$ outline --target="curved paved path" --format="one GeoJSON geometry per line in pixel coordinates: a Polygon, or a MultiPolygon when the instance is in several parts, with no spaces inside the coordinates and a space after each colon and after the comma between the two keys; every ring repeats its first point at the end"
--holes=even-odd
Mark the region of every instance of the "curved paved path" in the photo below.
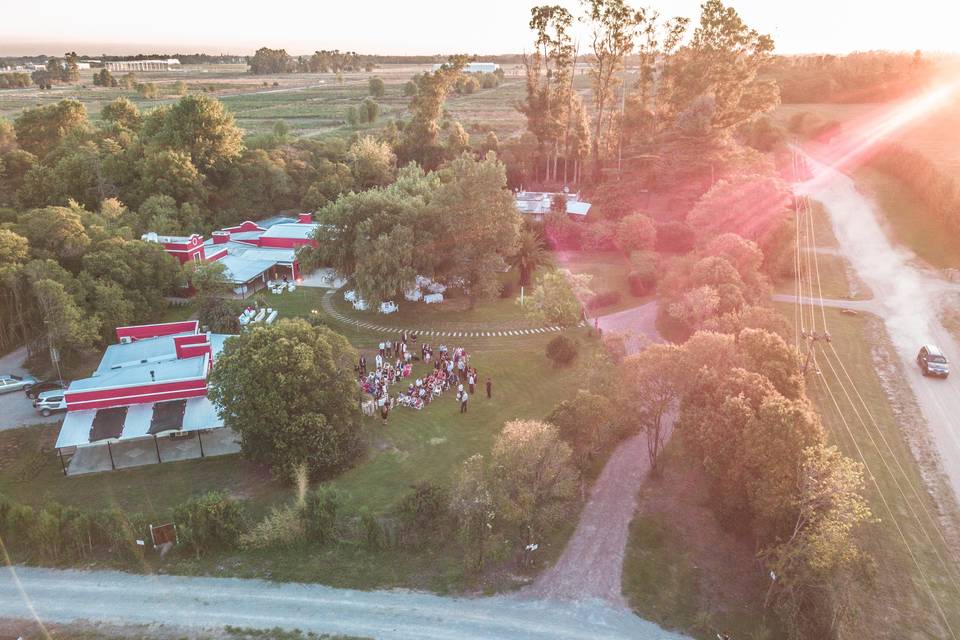
{"type": "Polygon", "coordinates": [[[798,296],[791,294],[774,294],[771,299],[775,302],[779,302],[794,303],[800,300],[802,304],[817,307],[822,303],[824,307],[846,309],[861,312],[866,312],[879,315],[882,310],[882,306],[875,299],[857,300],[819,298],[806,296],[798,296]]]}
{"type": "MultiPolygon", "coordinates": [[[[441,330],[411,326],[407,327],[379,325],[375,323],[345,315],[334,308],[333,303],[333,297],[338,291],[331,290],[325,293],[321,301],[321,307],[326,314],[343,323],[383,333],[400,334],[404,332],[416,333],[420,336],[488,338],[494,337],[501,338],[521,337],[562,331],[568,327],[557,326],[504,330],[493,329],[484,331],[473,330],[453,330],[449,329],[441,330]]],[[[584,322],[576,326],[585,326],[584,322]]]]}

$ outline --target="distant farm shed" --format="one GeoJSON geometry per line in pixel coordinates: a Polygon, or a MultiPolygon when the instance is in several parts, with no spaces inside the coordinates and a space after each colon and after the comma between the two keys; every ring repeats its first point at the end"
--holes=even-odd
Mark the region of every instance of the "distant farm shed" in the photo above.
{"type": "Polygon", "coordinates": [[[111,71],[166,71],[181,68],[181,63],[179,59],[173,58],[167,59],[129,60],[104,62],[104,67],[111,71]]]}

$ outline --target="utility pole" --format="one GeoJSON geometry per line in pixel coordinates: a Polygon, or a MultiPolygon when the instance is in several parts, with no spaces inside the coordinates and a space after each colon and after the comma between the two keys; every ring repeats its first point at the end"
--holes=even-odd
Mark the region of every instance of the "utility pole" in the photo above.
{"type": "Polygon", "coordinates": [[[807,344],[807,351],[801,373],[805,376],[808,370],[814,350],[818,342],[831,343],[831,337],[829,333],[825,332],[819,334],[814,330],[808,332],[806,331],[802,332],[802,336],[807,344]]]}

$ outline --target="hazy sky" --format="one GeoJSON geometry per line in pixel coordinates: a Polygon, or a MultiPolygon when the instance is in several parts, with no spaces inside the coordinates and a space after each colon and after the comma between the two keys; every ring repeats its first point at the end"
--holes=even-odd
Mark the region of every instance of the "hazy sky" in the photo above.
{"type": "MultiPolygon", "coordinates": [[[[59,54],[68,49],[84,54],[145,52],[150,50],[245,54],[262,45],[285,48],[292,54],[309,53],[320,48],[385,54],[482,53],[510,53],[529,48],[528,9],[547,0],[383,0],[288,2],[230,2],[203,0],[90,0],[83,2],[60,0],[29,1],[10,0],[0,12],[0,55],[59,54]]],[[[960,0],[916,0],[895,4],[890,0],[732,0],[733,5],[751,26],[774,37],[779,53],[842,52],[870,49],[960,51],[960,0]]],[[[634,1],[635,6],[651,6],[666,15],[697,16],[700,0],[634,1]]],[[[558,0],[572,9],[577,2],[558,0]]]]}

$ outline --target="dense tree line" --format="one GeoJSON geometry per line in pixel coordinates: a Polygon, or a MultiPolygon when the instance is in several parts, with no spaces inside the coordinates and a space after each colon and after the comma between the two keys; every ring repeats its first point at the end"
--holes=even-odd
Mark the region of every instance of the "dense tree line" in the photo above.
{"type": "Polygon", "coordinates": [[[828,55],[806,56],[776,56],[762,70],[763,76],[774,79],[780,87],[781,98],[784,103],[853,103],[886,102],[911,95],[923,89],[931,80],[936,69],[932,61],[917,51],[911,54],[891,52],[862,52],[842,56],[828,55]]]}
{"type": "Polygon", "coordinates": [[[0,89],[25,88],[31,86],[31,79],[29,74],[20,72],[15,72],[11,73],[0,73],[0,89]]]}
{"type": "Polygon", "coordinates": [[[333,73],[363,71],[370,71],[374,66],[373,56],[365,55],[350,51],[344,52],[337,50],[322,50],[316,51],[310,56],[304,56],[294,57],[287,53],[285,49],[271,49],[267,47],[262,47],[256,51],[254,55],[248,59],[249,72],[254,75],[297,73],[333,73]]]}
{"type": "Polygon", "coordinates": [[[947,233],[960,233],[960,182],[940,168],[926,156],[897,143],[884,143],[872,149],[866,159],[867,165],[880,170],[902,181],[921,202],[925,205],[925,209],[947,233]]]}

